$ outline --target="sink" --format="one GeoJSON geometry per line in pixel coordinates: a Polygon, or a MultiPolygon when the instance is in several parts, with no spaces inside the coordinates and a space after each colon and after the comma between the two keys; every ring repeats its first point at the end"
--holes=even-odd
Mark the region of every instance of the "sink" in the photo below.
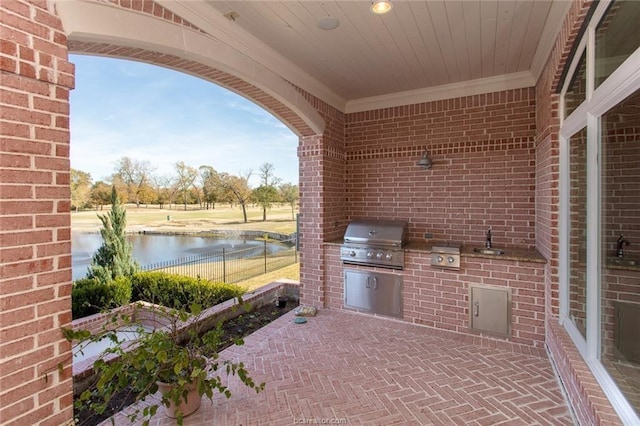
{"type": "Polygon", "coordinates": [[[481,254],[490,255],[502,255],[505,253],[504,250],[491,248],[474,248],[474,252],[481,254]]]}
{"type": "Polygon", "coordinates": [[[636,260],[623,258],[613,257],[615,258],[610,258],[608,259],[608,263],[612,265],[627,266],[633,266],[640,265],[640,262],[636,260]]]}

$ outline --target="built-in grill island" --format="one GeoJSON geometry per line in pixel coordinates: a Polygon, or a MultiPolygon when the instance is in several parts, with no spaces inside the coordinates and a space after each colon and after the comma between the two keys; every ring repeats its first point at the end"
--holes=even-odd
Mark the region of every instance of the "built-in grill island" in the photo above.
{"type": "Polygon", "coordinates": [[[393,270],[404,270],[404,248],[406,244],[407,228],[407,222],[391,220],[358,220],[348,223],[340,253],[341,260],[345,266],[344,273],[344,306],[358,311],[402,318],[403,313],[402,304],[402,275],[395,273],[386,273],[362,268],[358,269],[349,269],[348,265],[383,268],[393,270]]]}
{"type": "Polygon", "coordinates": [[[404,269],[404,248],[406,244],[407,222],[394,220],[370,220],[356,220],[349,223],[345,232],[343,244],[341,248],[341,259],[343,263],[368,266],[375,266],[400,270],[404,269]]]}

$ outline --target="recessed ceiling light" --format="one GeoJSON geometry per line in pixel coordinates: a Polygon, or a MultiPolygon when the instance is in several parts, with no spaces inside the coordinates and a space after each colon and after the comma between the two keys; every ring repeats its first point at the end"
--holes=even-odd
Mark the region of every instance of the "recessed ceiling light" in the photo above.
{"type": "Polygon", "coordinates": [[[332,30],[338,27],[339,25],[339,21],[337,18],[331,17],[324,17],[317,20],[317,25],[320,29],[327,30],[332,30]]]}
{"type": "Polygon", "coordinates": [[[370,8],[373,13],[378,14],[384,14],[388,12],[392,9],[393,6],[390,0],[372,0],[371,8],[370,8]]]}

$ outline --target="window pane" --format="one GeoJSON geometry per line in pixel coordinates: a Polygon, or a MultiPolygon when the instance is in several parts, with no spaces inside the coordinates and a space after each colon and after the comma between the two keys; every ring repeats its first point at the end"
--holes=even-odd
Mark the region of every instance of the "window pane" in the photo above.
{"type": "Polygon", "coordinates": [[[601,250],[601,343],[601,362],[640,416],[640,90],[635,93],[606,113],[601,120],[601,219],[600,228],[601,250]]]}
{"type": "Polygon", "coordinates": [[[640,2],[636,0],[628,1],[615,1],[600,22],[596,30],[596,79],[595,84],[596,88],[621,64],[640,46],[640,32],[637,27],[640,20],[640,2]]]}
{"type": "Polygon", "coordinates": [[[569,249],[569,314],[572,321],[584,337],[586,336],[586,235],[587,217],[586,213],[587,193],[587,132],[586,128],[569,138],[570,162],[570,226],[569,249]]]}
{"type": "Polygon", "coordinates": [[[582,54],[564,98],[564,118],[568,117],[586,98],[586,49],[582,54]]]}

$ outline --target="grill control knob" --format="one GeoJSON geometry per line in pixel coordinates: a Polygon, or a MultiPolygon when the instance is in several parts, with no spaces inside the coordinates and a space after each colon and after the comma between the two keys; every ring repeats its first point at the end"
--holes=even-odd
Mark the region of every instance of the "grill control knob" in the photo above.
{"type": "Polygon", "coordinates": [[[455,262],[455,259],[451,256],[449,256],[447,260],[448,260],[448,264],[449,262],[450,264],[455,262]]]}
{"type": "Polygon", "coordinates": [[[386,260],[390,260],[392,259],[392,255],[390,254],[386,254],[385,258],[386,260]]]}
{"type": "Polygon", "coordinates": [[[374,254],[373,253],[372,251],[368,251],[366,254],[367,258],[372,258],[374,254]]]}
{"type": "Polygon", "coordinates": [[[356,252],[354,251],[350,251],[349,254],[349,256],[354,257],[356,256],[356,252]]]}
{"type": "Polygon", "coordinates": [[[382,259],[383,255],[383,253],[382,252],[378,252],[376,255],[377,260],[378,259],[382,259]]]}
{"type": "Polygon", "coordinates": [[[437,262],[440,263],[444,261],[442,260],[444,260],[442,256],[437,256],[437,262]]]}

